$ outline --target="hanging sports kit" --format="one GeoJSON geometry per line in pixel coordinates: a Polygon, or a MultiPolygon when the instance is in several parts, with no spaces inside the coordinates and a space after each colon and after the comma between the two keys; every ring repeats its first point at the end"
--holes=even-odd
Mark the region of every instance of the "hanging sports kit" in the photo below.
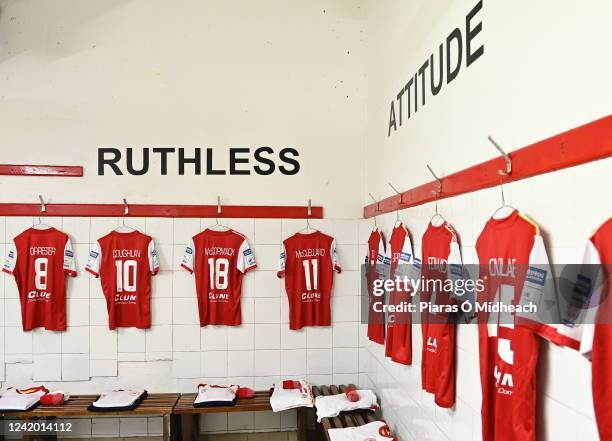
{"type": "MultiPolygon", "coordinates": [[[[385,347],[385,355],[398,363],[406,365],[412,364],[411,328],[412,324],[411,315],[408,310],[389,312],[387,316],[387,323],[385,347]]],[[[389,267],[389,279],[392,280],[404,270],[404,266],[414,266],[414,259],[409,231],[401,221],[397,221],[390,236],[385,258],[385,262],[389,267]]],[[[411,298],[409,292],[394,289],[389,292],[389,305],[396,307],[410,302],[411,298]]]]}
{"type": "Polygon", "coordinates": [[[215,325],[223,325],[236,326],[242,324],[241,307],[242,277],[257,266],[254,255],[245,236],[233,230],[218,231],[209,228],[194,236],[185,249],[181,264],[182,268],[195,275],[195,279],[199,312],[200,326],[215,325]]]}
{"type": "Polygon", "coordinates": [[[454,292],[438,292],[439,287],[443,287],[445,282],[450,279],[458,279],[462,277],[462,260],[457,235],[452,227],[445,221],[436,227],[430,222],[422,238],[421,274],[423,282],[423,288],[420,293],[420,302],[426,302],[431,305],[429,309],[421,312],[422,344],[421,369],[421,380],[423,390],[433,394],[436,404],[441,407],[450,408],[455,405],[455,330],[456,316],[451,313],[445,311],[444,307],[455,303],[454,292]]]}
{"type": "Polygon", "coordinates": [[[368,250],[365,259],[365,270],[366,284],[368,291],[369,306],[368,313],[368,328],[367,333],[369,340],[379,344],[384,344],[385,340],[385,316],[384,312],[379,306],[384,305],[384,296],[377,296],[374,291],[374,283],[379,277],[377,266],[382,265],[384,261],[385,251],[385,241],[383,233],[376,227],[371,232],[368,241],[368,250]]]}
{"type": "Polygon", "coordinates": [[[338,258],[335,238],[316,230],[308,233],[298,232],[284,241],[282,246],[277,274],[279,278],[285,278],[285,288],[289,302],[289,321],[290,329],[296,330],[306,326],[331,326],[331,298],[334,272],[340,273],[341,269],[338,258]]]}
{"type": "Polygon", "coordinates": [[[97,278],[100,277],[102,287],[106,300],[109,322],[109,329],[113,330],[119,327],[133,327],[141,329],[151,328],[151,276],[157,274],[159,270],[159,262],[153,239],[149,236],[136,230],[125,232],[114,230],[97,241],[91,249],[85,270],[97,278]]]}
{"type": "Polygon", "coordinates": [[[21,306],[22,327],[24,331],[29,331],[39,327],[54,331],[66,331],[66,275],[76,277],[76,269],[74,256],[70,239],[68,235],[52,227],[31,227],[15,237],[9,248],[2,270],[6,273],[13,275],[17,284],[21,306]]]}

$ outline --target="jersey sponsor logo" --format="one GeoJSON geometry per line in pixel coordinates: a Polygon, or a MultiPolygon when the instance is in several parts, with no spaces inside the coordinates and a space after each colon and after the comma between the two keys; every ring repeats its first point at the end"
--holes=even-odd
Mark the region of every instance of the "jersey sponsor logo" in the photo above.
{"type": "Polygon", "coordinates": [[[27,296],[29,300],[48,300],[52,297],[50,292],[42,291],[29,291],[27,296]]]}
{"type": "Polygon", "coordinates": [[[421,266],[422,262],[420,258],[415,258],[414,260],[414,264],[417,269],[421,269],[421,266]]]}
{"type": "Polygon", "coordinates": [[[30,247],[29,252],[30,250],[30,255],[33,255],[52,256],[56,254],[56,248],[54,247],[30,247]]]}
{"type": "Polygon", "coordinates": [[[157,253],[155,249],[154,248],[151,252],[151,254],[153,257],[157,256],[157,253]]]}
{"type": "Polygon", "coordinates": [[[301,300],[304,301],[319,301],[321,298],[321,293],[317,292],[309,292],[307,293],[302,293],[301,296],[301,300]]]}
{"type": "Polygon", "coordinates": [[[99,256],[99,253],[95,251],[91,250],[93,251],[90,251],[90,257],[95,259],[96,258],[99,256]]]}
{"type": "Polygon", "coordinates": [[[121,294],[117,293],[116,295],[115,293],[115,303],[135,303],[137,299],[137,295],[135,294],[121,294]]]}
{"type": "Polygon", "coordinates": [[[215,302],[225,302],[229,301],[229,293],[213,293],[209,292],[208,295],[209,300],[215,302]]]}
{"type": "Polygon", "coordinates": [[[326,255],[326,250],[323,248],[311,248],[309,249],[296,250],[295,252],[295,256],[296,258],[317,257],[321,256],[321,257],[326,255]]]}
{"type": "Polygon", "coordinates": [[[140,258],[141,256],[141,250],[139,249],[116,249],[112,251],[112,254],[113,258],[140,258]]]}
{"type": "Polygon", "coordinates": [[[73,256],[73,252],[70,250],[65,250],[65,257],[67,257],[72,258],[73,256]]]}
{"type": "Polygon", "coordinates": [[[248,248],[243,251],[244,256],[247,256],[252,255],[252,250],[249,248],[248,248]]]}
{"type": "Polygon", "coordinates": [[[185,251],[186,254],[193,254],[193,251],[191,247],[187,247],[185,251]]]}
{"type": "Polygon", "coordinates": [[[452,276],[454,276],[461,277],[463,274],[463,269],[461,265],[457,264],[451,264],[450,267],[450,272],[452,276]]]}
{"type": "Polygon", "coordinates": [[[400,261],[409,262],[411,258],[411,254],[409,253],[400,253],[399,259],[400,261]]]}
{"type": "Polygon", "coordinates": [[[545,285],[546,276],[548,271],[538,268],[533,267],[529,266],[527,274],[527,281],[531,283],[543,286],[545,285]]]}

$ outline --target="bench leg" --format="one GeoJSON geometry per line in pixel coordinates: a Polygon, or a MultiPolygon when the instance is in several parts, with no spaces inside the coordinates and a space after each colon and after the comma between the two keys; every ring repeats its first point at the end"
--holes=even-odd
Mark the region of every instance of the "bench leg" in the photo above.
{"type": "Polygon", "coordinates": [[[298,421],[297,420],[298,428],[298,441],[307,441],[308,435],[308,413],[307,408],[303,407],[299,407],[297,411],[297,415],[298,421]]]}
{"type": "Polygon", "coordinates": [[[172,431],[171,426],[172,428],[171,419],[171,414],[164,414],[163,417],[163,440],[166,441],[172,441],[172,431]]]}
{"type": "Polygon", "coordinates": [[[184,414],[180,416],[181,423],[182,441],[198,441],[200,436],[200,421],[199,414],[184,414]]]}

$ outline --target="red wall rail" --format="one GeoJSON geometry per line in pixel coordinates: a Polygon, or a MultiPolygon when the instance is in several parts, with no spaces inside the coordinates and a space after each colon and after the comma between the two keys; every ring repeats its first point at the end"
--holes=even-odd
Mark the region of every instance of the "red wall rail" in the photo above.
{"type": "MultiPolygon", "coordinates": [[[[221,214],[217,215],[217,205],[166,205],[128,204],[129,212],[128,217],[159,217],[182,218],[305,218],[319,219],[323,217],[323,208],[319,206],[311,206],[311,216],[308,216],[308,206],[245,206],[221,205],[221,214]]],[[[123,204],[46,204],[46,212],[41,213],[41,204],[3,203],[0,206],[0,216],[51,216],[74,217],[123,217],[125,208],[123,204]]]]}
{"type": "Polygon", "coordinates": [[[502,176],[497,172],[506,168],[505,159],[501,157],[486,161],[442,178],[441,194],[437,195],[438,181],[429,182],[380,201],[378,204],[371,204],[364,207],[363,212],[364,218],[370,218],[376,215],[387,213],[400,209],[416,206],[439,199],[445,198],[499,185],[502,180],[506,183],[605,158],[612,156],[612,114],[600,119],[514,151],[509,154],[512,160],[512,173],[508,176],[502,176]]]}
{"type": "Polygon", "coordinates": [[[69,177],[83,177],[83,166],[63,166],[41,165],[20,165],[0,164],[0,175],[23,176],[46,176],[69,177]]]}

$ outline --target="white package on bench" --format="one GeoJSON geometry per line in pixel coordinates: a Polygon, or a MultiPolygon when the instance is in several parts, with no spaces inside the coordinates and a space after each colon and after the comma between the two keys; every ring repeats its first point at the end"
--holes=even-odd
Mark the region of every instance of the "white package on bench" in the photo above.
{"type": "Polygon", "coordinates": [[[237,385],[225,386],[220,386],[204,384],[198,385],[198,394],[193,404],[218,403],[215,405],[221,405],[224,403],[230,404],[234,402],[236,398],[236,394],[239,387],[237,385]]]}
{"type": "Polygon", "coordinates": [[[317,421],[320,422],[322,418],[333,417],[338,416],[341,412],[362,409],[376,409],[378,408],[376,395],[370,390],[357,390],[359,400],[355,402],[350,401],[344,393],[333,395],[316,397],[315,404],[317,415],[317,421]]]}
{"type": "Polygon", "coordinates": [[[385,421],[375,421],[361,426],[342,428],[334,428],[328,430],[328,434],[331,441],[397,441],[395,437],[390,436],[390,431],[385,421]]]}
{"type": "Polygon", "coordinates": [[[299,387],[295,389],[284,389],[282,382],[274,385],[274,389],[270,399],[270,404],[274,412],[276,412],[299,407],[313,407],[314,402],[310,385],[306,382],[302,380],[299,380],[299,387]]]}
{"type": "Polygon", "coordinates": [[[27,411],[40,402],[40,397],[46,394],[48,390],[42,386],[38,387],[27,389],[23,389],[9,388],[0,398],[0,410],[7,411],[27,411]]]}
{"type": "Polygon", "coordinates": [[[141,398],[145,391],[144,389],[137,389],[135,390],[118,390],[103,392],[96,401],[92,403],[92,406],[99,408],[127,408],[133,405],[137,400],[141,398]]]}

